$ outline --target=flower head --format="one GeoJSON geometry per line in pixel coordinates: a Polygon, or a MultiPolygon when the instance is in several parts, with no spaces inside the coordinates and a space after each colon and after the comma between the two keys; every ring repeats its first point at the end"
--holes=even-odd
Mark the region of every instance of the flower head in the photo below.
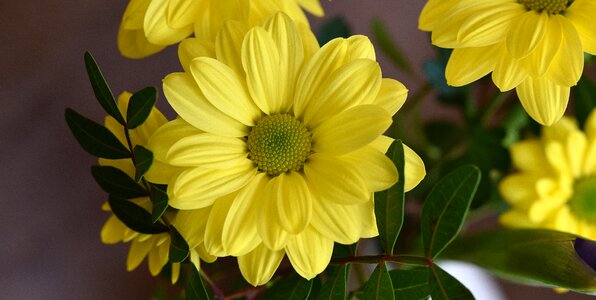
{"type": "Polygon", "coordinates": [[[596,240],[596,110],[594,110],[586,123],[584,133],[580,130],[574,120],[564,116],[558,123],[550,127],[544,127],[540,139],[525,140],[512,145],[511,152],[514,166],[520,171],[507,177],[500,183],[500,192],[512,208],[501,216],[501,222],[508,226],[521,227],[539,227],[568,232],[596,240]]]}
{"type": "Polygon", "coordinates": [[[142,58],[160,51],[167,46],[178,43],[193,33],[201,39],[212,42],[224,23],[229,20],[234,20],[247,23],[252,26],[260,23],[269,15],[277,11],[282,11],[286,13],[298,22],[309,25],[301,7],[314,15],[323,16],[323,10],[318,0],[196,0],[131,0],[124,13],[118,34],[118,46],[122,55],[131,58],[142,58]]]}
{"type": "Polygon", "coordinates": [[[567,106],[570,87],[577,83],[583,71],[583,51],[596,55],[596,30],[592,20],[596,17],[596,2],[589,0],[430,0],[423,9],[419,22],[420,29],[432,32],[432,41],[436,46],[454,49],[447,66],[446,75],[448,83],[455,86],[462,86],[474,81],[492,72],[492,80],[503,92],[515,88],[523,106],[530,116],[541,124],[551,125],[561,118],[567,106]]]}
{"type": "MultiPolygon", "coordinates": [[[[362,237],[372,237],[378,234],[374,217],[373,192],[387,189],[398,180],[395,166],[384,154],[392,140],[382,135],[392,122],[392,116],[405,101],[407,90],[400,82],[382,77],[372,44],[364,35],[332,40],[320,49],[310,30],[301,30],[285,13],[274,14],[263,26],[254,27],[247,32],[237,22],[227,22],[217,36],[215,50],[196,44],[204,56],[180,58],[188,63],[186,72],[169,74],[164,80],[164,92],[179,118],[163,126],[151,138],[148,147],[154,151],[155,159],[162,162],[149,169],[148,177],[168,184],[169,205],[184,211],[211,209],[204,229],[195,229],[193,235],[201,236],[208,252],[216,256],[237,255],[241,272],[250,283],[260,286],[269,280],[286,254],[295,270],[305,278],[312,278],[324,270],[331,257],[334,242],[350,245],[362,237]]],[[[412,189],[425,175],[423,161],[410,149],[405,146],[406,168],[405,185],[407,190],[412,189]]]]}

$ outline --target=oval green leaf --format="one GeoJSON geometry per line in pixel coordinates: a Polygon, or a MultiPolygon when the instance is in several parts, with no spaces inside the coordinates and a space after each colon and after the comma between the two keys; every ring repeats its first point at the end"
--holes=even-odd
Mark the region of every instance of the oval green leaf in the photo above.
{"type": "Polygon", "coordinates": [[[120,198],[129,199],[147,196],[148,195],[147,191],[121,170],[110,166],[92,166],[91,171],[92,175],[103,190],[109,194],[120,198]]]}
{"type": "Polygon", "coordinates": [[[347,263],[336,268],[335,272],[332,273],[327,280],[323,285],[321,289],[317,295],[317,300],[342,300],[346,299],[347,271],[348,267],[347,263]]]}
{"type": "Polygon", "coordinates": [[[208,292],[198,271],[193,264],[189,264],[189,271],[185,286],[185,292],[187,300],[210,300],[211,298],[208,292]]]}
{"type": "Polygon", "coordinates": [[[189,246],[182,235],[181,235],[173,225],[169,225],[169,229],[171,241],[169,251],[169,261],[173,263],[179,263],[184,261],[190,254],[189,250],[189,246]]]}
{"type": "Polygon", "coordinates": [[[135,170],[135,179],[138,183],[150,167],[153,161],[153,153],[149,150],[139,145],[136,145],[133,150],[135,170]]]}
{"type": "Polygon", "coordinates": [[[167,186],[163,185],[150,184],[150,198],[152,202],[153,206],[152,211],[152,222],[155,223],[159,220],[168,207],[168,203],[167,186]]]}
{"type": "Polygon", "coordinates": [[[299,300],[308,299],[312,288],[313,282],[312,280],[307,280],[303,278],[294,272],[282,278],[273,284],[264,294],[262,298],[264,300],[280,299],[295,300],[299,300]]]}
{"type": "Polygon", "coordinates": [[[115,159],[130,158],[130,151],[115,137],[113,133],[103,126],[81,115],[75,111],[69,108],[65,109],[65,119],[71,131],[83,149],[94,156],[111,159],[115,159]]]}
{"type": "Polygon", "coordinates": [[[363,299],[388,300],[395,299],[394,290],[391,278],[386,267],[385,263],[379,263],[371,275],[368,281],[365,283],[361,294],[363,299]]]}
{"type": "Polygon", "coordinates": [[[88,75],[96,98],[100,104],[108,114],[116,119],[120,124],[125,125],[124,119],[118,107],[113,94],[103,76],[101,71],[92,55],[88,52],[85,52],[84,58],[86,70],[88,75]]]}
{"type": "Polygon", "coordinates": [[[430,295],[428,280],[429,269],[425,267],[416,267],[416,268],[405,270],[399,269],[390,271],[389,273],[392,281],[395,297],[396,300],[420,300],[427,299],[430,295]]]}
{"type": "Polygon", "coordinates": [[[146,210],[134,203],[125,199],[119,198],[111,195],[108,200],[109,204],[114,215],[128,227],[131,229],[140,233],[153,234],[168,232],[168,227],[160,223],[153,223],[151,220],[151,216],[146,210]]]}
{"type": "Polygon", "coordinates": [[[475,299],[470,291],[460,282],[455,278],[435,264],[433,264],[428,272],[428,283],[430,290],[430,294],[433,300],[447,300],[452,299],[465,300],[469,299],[471,300],[475,299]]]}
{"type": "Polygon", "coordinates": [[[133,94],[130,99],[127,110],[127,125],[129,129],[133,129],[144,123],[151,112],[157,100],[157,91],[155,87],[147,87],[133,94]]]}
{"type": "Polygon", "coordinates": [[[476,166],[468,165],[460,168],[450,173],[440,180],[430,193],[426,199],[422,210],[421,227],[424,251],[428,258],[435,259],[455,237],[460,231],[481,178],[480,170],[476,166]]]}

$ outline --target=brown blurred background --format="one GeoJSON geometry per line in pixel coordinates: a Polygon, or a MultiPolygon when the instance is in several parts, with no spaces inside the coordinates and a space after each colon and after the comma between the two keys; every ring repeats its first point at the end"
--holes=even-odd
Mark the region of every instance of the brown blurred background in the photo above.
{"type": "MultiPolygon", "coordinates": [[[[0,192],[0,221],[0,299],[149,299],[157,279],[150,277],[145,262],[134,272],[126,272],[125,264],[128,247],[124,245],[109,246],[100,243],[99,232],[108,215],[99,209],[106,197],[91,177],[90,168],[97,160],[84,152],[71,135],[64,120],[64,108],[70,107],[97,121],[103,120],[104,112],[94,99],[83,63],[83,54],[87,49],[93,53],[115,94],[125,90],[134,91],[149,85],[161,87],[161,80],[166,74],[179,70],[175,46],[145,60],[129,60],[120,56],[116,47],[116,35],[119,22],[128,1],[105,0],[101,1],[80,0],[10,1],[0,1],[0,134],[0,192]]],[[[401,44],[419,73],[422,61],[433,56],[427,34],[417,30],[417,17],[425,1],[389,0],[322,0],[327,15],[323,20],[313,20],[313,28],[339,14],[348,20],[354,33],[370,35],[370,22],[375,16],[383,19],[390,28],[392,37],[401,44]]],[[[584,298],[576,294],[558,295],[547,289],[517,288],[505,283],[507,298],[557,299],[584,298]]],[[[411,91],[416,87],[378,53],[385,76],[402,80],[411,91]]],[[[163,108],[166,104],[162,96],[158,105],[163,108]]]]}

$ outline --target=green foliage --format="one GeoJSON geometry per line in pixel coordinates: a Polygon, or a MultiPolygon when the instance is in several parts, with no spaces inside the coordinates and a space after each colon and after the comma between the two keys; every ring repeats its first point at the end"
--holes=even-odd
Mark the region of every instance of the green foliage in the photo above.
{"type": "Polygon", "coordinates": [[[140,233],[151,234],[155,234],[167,232],[169,231],[168,227],[160,223],[153,223],[151,219],[151,215],[143,208],[128,200],[111,195],[108,200],[109,204],[114,215],[128,227],[140,233]]]}
{"type": "Polygon", "coordinates": [[[442,257],[470,262],[494,272],[498,275],[520,282],[553,287],[560,287],[584,293],[596,293],[596,271],[591,268],[579,257],[574,248],[573,244],[576,238],[574,235],[556,231],[523,229],[525,230],[502,230],[480,233],[462,237],[455,240],[442,257]]]}
{"type": "Polygon", "coordinates": [[[341,300],[346,299],[347,276],[348,272],[348,265],[342,265],[337,267],[333,273],[329,274],[329,278],[327,280],[323,285],[316,298],[318,300],[341,300]]]}
{"type": "Polygon", "coordinates": [[[186,300],[209,300],[212,298],[208,292],[198,271],[193,264],[189,264],[189,272],[185,287],[186,300]]]}
{"type": "Polygon", "coordinates": [[[405,199],[404,192],[404,167],[405,163],[403,146],[400,140],[396,140],[392,144],[386,154],[393,162],[397,169],[399,181],[388,190],[375,193],[375,212],[379,236],[381,240],[381,244],[386,253],[392,254],[398,236],[402,228],[404,217],[404,203],[405,199]]]}
{"type": "Polygon", "coordinates": [[[364,285],[362,293],[362,299],[377,299],[388,300],[395,299],[394,290],[391,277],[389,274],[385,263],[381,262],[383,263],[379,263],[371,275],[369,279],[364,285]]]}
{"type": "Polygon", "coordinates": [[[173,225],[169,225],[169,229],[171,240],[169,251],[169,261],[173,263],[179,263],[184,261],[189,255],[189,246],[182,235],[178,231],[173,225]]]}
{"type": "Polygon", "coordinates": [[[596,106],[596,84],[590,81],[589,77],[582,76],[575,89],[574,100],[574,109],[575,115],[582,129],[590,113],[596,106]]]}
{"type": "Polygon", "coordinates": [[[389,271],[393,286],[396,300],[417,300],[428,299],[430,294],[428,282],[429,278],[428,277],[429,269],[425,267],[417,267],[412,269],[402,270],[400,269],[389,271]]]}
{"type": "Polygon", "coordinates": [[[115,137],[113,133],[103,126],[81,115],[75,111],[69,108],[65,109],[65,119],[71,131],[83,149],[92,155],[99,157],[111,159],[115,159],[130,158],[130,151],[115,137]]]}
{"type": "Polygon", "coordinates": [[[152,202],[152,210],[151,214],[153,223],[157,222],[165,212],[168,207],[168,196],[166,190],[167,186],[152,184],[150,182],[150,198],[152,202]]]}
{"type": "Polygon", "coordinates": [[[262,298],[264,300],[280,299],[295,300],[300,300],[307,299],[310,295],[313,284],[313,280],[307,280],[298,275],[298,274],[294,272],[275,282],[264,294],[262,298]]]}
{"type": "Polygon", "coordinates": [[[317,35],[317,39],[320,45],[324,45],[331,40],[338,37],[347,38],[351,35],[351,30],[349,26],[346,22],[342,17],[336,17],[329,20],[329,21],[322,25],[317,35]]]}
{"type": "Polygon", "coordinates": [[[428,273],[430,294],[433,300],[446,300],[455,299],[462,300],[469,299],[473,300],[474,298],[470,291],[460,282],[442,269],[437,265],[433,263],[428,273]]]}
{"type": "Polygon", "coordinates": [[[127,117],[126,115],[128,129],[133,129],[139,126],[144,123],[147,118],[150,114],[157,100],[157,92],[156,88],[152,87],[147,87],[133,94],[130,99],[127,110],[127,117]]]}
{"type": "Polygon", "coordinates": [[[113,94],[103,76],[101,71],[92,55],[88,52],[85,52],[84,58],[85,62],[85,66],[94,92],[96,98],[100,104],[108,114],[116,119],[120,124],[124,125],[125,121],[122,115],[119,110],[115,99],[113,94]]]}
{"type": "Polygon", "coordinates": [[[428,258],[436,258],[439,253],[444,250],[460,231],[464,221],[481,176],[478,168],[469,165],[460,168],[452,172],[439,181],[426,199],[422,211],[421,222],[421,226],[424,251],[428,258]]]}
{"type": "Polygon", "coordinates": [[[400,48],[396,42],[392,39],[388,30],[386,26],[381,19],[375,18],[372,23],[371,29],[373,38],[383,53],[390,59],[393,64],[410,75],[414,74],[413,70],[411,66],[400,48]]]}
{"type": "Polygon", "coordinates": [[[109,166],[92,166],[91,172],[96,181],[104,191],[113,196],[125,199],[129,199],[147,196],[148,195],[147,191],[121,170],[117,168],[109,166]]]}
{"type": "Polygon", "coordinates": [[[134,163],[135,167],[135,179],[138,183],[140,181],[144,175],[149,169],[153,161],[153,154],[150,150],[138,145],[133,148],[133,154],[135,159],[134,163]]]}

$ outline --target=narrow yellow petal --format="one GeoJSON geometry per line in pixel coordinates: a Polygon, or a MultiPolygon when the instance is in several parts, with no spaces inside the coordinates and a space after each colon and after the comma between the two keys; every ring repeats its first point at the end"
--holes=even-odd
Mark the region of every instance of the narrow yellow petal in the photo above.
{"type": "Polygon", "coordinates": [[[557,21],[562,33],[562,38],[561,45],[548,71],[547,76],[548,78],[558,85],[567,86],[572,86],[576,84],[583,72],[584,60],[582,44],[578,34],[572,23],[562,16],[556,14],[556,16],[551,17],[557,21]]]}
{"type": "Polygon", "coordinates": [[[285,231],[279,223],[278,211],[276,205],[277,199],[270,189],[265,188],[265,192],[262,196],[262,201],[260,210],[258,212],[257,228],[259,235],[263,241],[264,245],[271,250],[281,250],[286,246],[289,235],[287,231],[285,231]]]}
{"type": "Polygon", "coordinates": [[[485,46],[487,47],[473,48],[460,48],[454,49],[450,57],[447,65],[445,74],[448,84],[452,86],[461,86],[466,85],[481,78],[491,72],[495,67],[499,46],[485,46]]]}
{"type": "Polygon", "coordinates": [[[381,191],[387,189],[396,183],[398,179],[397,170],[392,161],[383,153],[370,146],[367,146],[342,157],[341,159],[353,165],[361,174],[361,176],[365,181],[369,190],[373,192],[381,191]]]}
{"type": "Polygon", "coordinates": [[[584,51],[596,56],[596,26],[594,26],[594,17],[596,14],[596,3],[589,0],[575,0],[566,11],[565,16],[568,20],[572,22],[576,29],[580,37],[584,51]]]}
{"type": "Polygon", "coordinates": [[[378,95],[372,103],[373,104],[383,107],[392,116],[402,107],[406,100],[408,93],[408,89],[400,82],[396,80],[389,78],[383,78],[382,80],[380,89],[378,95]]]}
{"type": "Polygon", "coordinates": [[[184,70],[188,73],[190,72],[190,63],[194,58],[201,57],[215,57],[215,48],[214,44],[203,39],[195,38],[187,38],[180,43],[178,47],[178,55],[180,63],[184,70]]]}
{"type": "Polygon", "coordinates": [[[506,177],[499,183],[499,191],[506,202],[512,205],[517,209],[528,209],[530,204],[539,197],[535,188],[537,181],[541,179],[540,175],[529,173],[516,173],[518,174],[513,174],[506,177]]]}
{"type": "Polygon", "coordinates": [[[326,268],[330,261],[333,250],[334,241],[324,237],[312,227],[308,227],[302,233],[293,237],[288,243],[286,250],[289,259],[296,272],[305,278],[309,280],[322,272],[326,268]]]}
{"type": "Polygon", "coordinates": [[[251,284],[255,286],[266,284],[270,280],[280,264],[284,256],[284,251],[280,250],[274,251],[261,244],[251,252],[245,255],[238,257],[238,262],[239,268],[244,278],[251,284]]]}
{"type": "Polygon", "coordinates": [[[499,87],[500,91],[503,92],[508,91],[516,87],[529,76],[524,66],[526,59],[516,59],[511,56],[507,50],[504,44],[501,44],[499,52],[495,54],[497,58],[492,75],[493,82],[499,87]]]}
{"type": "Polygon", "coordinates": [[[570,169],[574,177],[578,178],[583,175],[582,170],[584,163],[584,157],[586,153],[587,147],[588,142],[584,133],[579,131],[575,131],[570,134],[567,138],[565,145],[566,154],[570,169]]]}
{"type": "Polygon", "coordinates": [[[310,222],[313,213],[311,192],[308,187],[305,180],[301,174],[293,171],[287,173],[283,173],[271,179],[267,185],[267,192],[271,198],[274,207],[277,212],[278,223],[286,231],[292,234],[297,234],[303,231],[310,222]]]}
{"type": "Polygon", "coordinates": [[[171,283],[174,284],[178,281],[180,273],[180,269],[181,265],[180,263],[172,263],[171,278],[171,283]]]}
{"type": "Polygon", "coordinates": [[[593,139],[596,138],[596,110],[592,110],[592,111],[589,115],[584,125],[584,129],[589,139],[593,139]]]}
{"type": "Polygon", "coordinates": [[[153,247],[154,243],[153,239],[152,239],[141,242],[136,240],[131,241],[131,246],[127,258],[127,271],[131,271],[137,268],[142,261],[149,253],[153,247]]]}
{"type": "Polygon", "coordinates": [[[479,11],[467,18],[459,29],[457,35],[457,40],[460,47],[468,48],[469,47],[482,47],[492,45],[500,42],[504,40],[514,20],[525,12],[524,7],[518,3],[512,1],[505,3],[500,3],[483,10],[479,11]]]}
{"type": "Polygon", "coordinates": [[[457,5],[457,0],[429,0],[424,7],[420,15],[418,22],[418,29],[425,31],[432,31],[435,27],[436,23],[440,21],[443,16],[445,16],[449,9],[451,9],[456,3],[457,5]]]}
{"type": "Polygon", "coordinates": [[[190,248],[195,248],[199,246],[203,241],[205,228],[210,211],[211,207],[206,208],[193,210],[181,210],[176,214],[176,218],[172,223],[184,238],[188,244],[190,248]]]}
{"type": "Polygon", "coordinates": [[[190,25],[196,21],[197,15],[199,15],[200,11],[206,9],[208,1],[184,0],[168,0],[167,17],[167,22],[168,26],[178,29],[183,28],[190,25]]]}
{"type": "Polygon", "coordinates": [[[320,0],[297,0],[297,3],[306,10],[312,14],[318,17],[322,17],[324,14],[323,9],[319,1],[320,0]]]}
{"type": "Polygon", "coordinates": [[[538,77],[544,75],[552,64],[553,60],[559,49],[562,41],[561,27],[557,17],[550,17],[547,22],[545,34],[543,38],[534,51],[529,56],[529,67],[530,74],[534,77],[538,77]]]}
{"type": "Polygon", "coordinates": [[[315,196],[313,199],[313,208],[314,212],[311,224],[319,232],[328,239],[330,239],[342,244],[350,244],[354,243],[360,238],[360,234],[362,221],[362,215],[360,212],[359,205],[346,205],[338,204],[330,201],[326,201],[315,196]]]}
{"type": "Polygon", "coordinates": [[[167,153],[166,161],[175,166],[191,167],[196,166],[200,166],[219,169],[232,168],[245,160],[247,156],[247,149],[246,142],[238,138],[224,137],[207,133],[200,133],[198,134],[185,136],[174,143],[167,153]]]}
{"type": "Polygon", "coordinates": [[[404,188],[406,192],[411,190],[419,184],[425,176],[426,172],[424,163],[420,157],[411,148],[404,144],[403,146],[404,152],[405,163],[404,168],[405,177],[404,188]]]}
{"type": "Polygon", "coordinates": [[[174,44],[180,41],[191,34],[193,31],[193,26],[189,25],[181,28],[174,28],[169,26],[167,20],[168,1],[162,0],[157,1],[151,1],[144,18],[144,22],[143,26],[146,37],[151,43],[164,46],[174,44]]]}
{"type": "Polygon", "coordinates": [[[434,24],[431,37],[433,44],[440,47],[449,48],[456,48],[460,46],[458,39],[458,33],[460,29],[467,21],[475,16],[495,9],[499,4],[503,5],[505,3],[496,3],[504,1],[479,1],[462,0],[452,2],[451,7],[446,10],[442,15],[438,17],[434,24]]]}
{"type": "Polygon", "coordinates": [[[517,94],[526,112],[535,120],[543,125],[550,126],[559,120],[563,115],[567,106],[570,91],[569,87],[559,86],[550,81],[544,77],[536,78],[529,77],[516,88],[517,94]]]}
{"type": "Polygon", "coordinates": [[[126,227],[116,216],[112,215],[107,220],[102,228],[101,233],[101,241],[106,244],[114,244],[119,242],[123,240],[123,235],[126,227]]]}
{"type": "Polygon", "coordinates": [[[138,59],[143,58],[161,51],[165,48],[165,46],[157,45],[150,43],[145,36],[142,29],[138,30],[127,30],[121,27],[118,31],[117,38],[117,43],[119,52],[125,57],[133,59],[138,59]]]}
{"type": "Polygon", "coordinates": [[[348,47],[348,51],[346,59],[346,63],[359,59],[368,59],[376,62],[376,56],[375,52],[374,47],[372,43],[368,37],[363,35],[354,35],[347,38],[348,47]]]}
{"type": "Polygon", "coordinates": [[[215,48],[217,59],[228,66],[238,74],[241,78],[245,77],[245,73],[242,65],[241,56],[241,52],[243,40],[248,29],[246,24],[237,21],[231,20],[224,24],[223,28],[219,32],[215,41],[215,48]]]}
{"type": "Polygon", "coordinates": [[[362,220],[361,225],[360,238],[370,238],[375,237],[379,235],[376,220],[374,209],[374,195],[375,194],[371,193],[370,200],[365,203],[356,205],[362,220]]]}
{"type": "Polygon", "coordinates": [[[511,227],[534,228],[538,227],[538,224],[531,221],[528,217],[527,213],[513,210],[510,210],[500,215],[499,220],[503,225],[511,227]]]}
{"type": "Polygon", "coordinates": [[[548,171],[548,161],[545,155],[544,149],[544,145],[539,139],[532,139],[528,140],[524,140],[511,145],[510,150],[513,165],[517,170],[530,172],[535,171],[548,171]]]}
{"type": "Polygon", "coordinates": [[[181,118],[178,118],[165,124],[154,132],[147,143],[146,147],[152,151],[155,159],[162,161],[166,161],[167,154],[171,147],[179,140],[185,137],[203,133],[181,118]]]}
{"type": "Polygon", "coordinates": [[[547,12],[538,13],[532,10],[531,10],[518,17],[518,19],[512,23],[506,39],[506,44],[510,54],[515,58],[522,58],[530,54],[538,45],[542,39],[547,29],[547,27],[549,16],[547,12]]]}
{"type": "Polygon", "coordinates": [[[215,202],[210,212],[207,222],[204,235],[204,246],[208,253],[215,256],[225,256],[229,255],[225,251],[222,238],[225,221],[231,206],[232,206],[236,194],[234,193],[218,199],[215,202]]]}

